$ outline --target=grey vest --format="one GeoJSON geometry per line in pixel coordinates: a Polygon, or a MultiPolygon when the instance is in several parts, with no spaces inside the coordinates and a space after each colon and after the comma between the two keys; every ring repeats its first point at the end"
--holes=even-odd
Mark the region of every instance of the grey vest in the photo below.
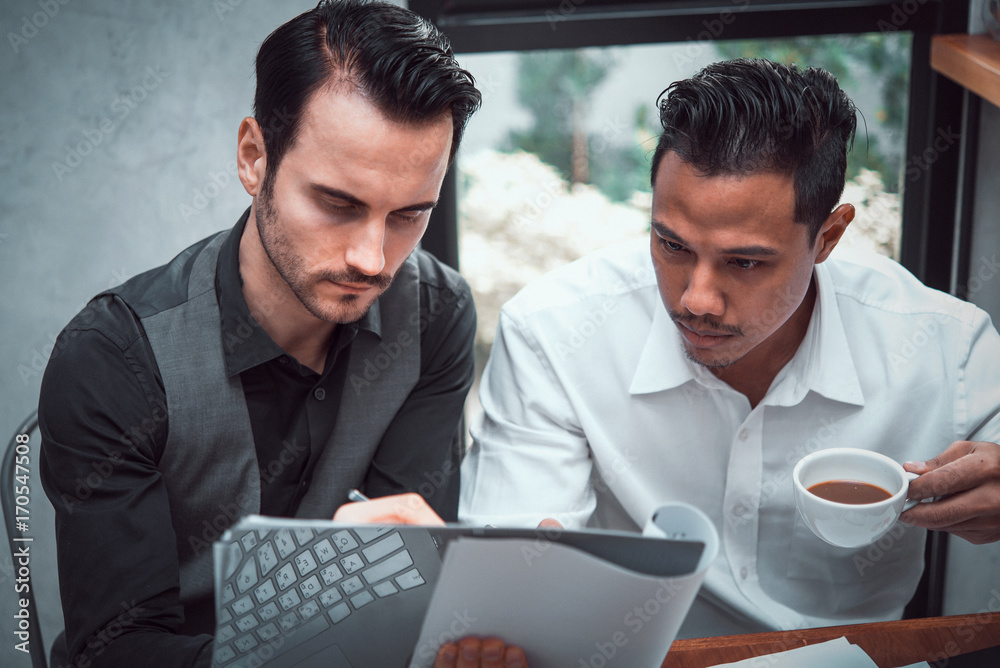
{"type": "MultiPolygon", "coordinates": [[[[219,309],[215,288],[215,272],[220,247],[229,232],[219,233],[207,245],[179,255],[168,267],[167,275],[193,261],[185,302],[141,318],[164,383],[168,418],[168,436],[159,465],[167,490],[180,567],[180,600],[182,605],[212,595],[212,541],[241,516],[260,511],[260,476],[248,412],[239,376],[226,377],[219,309]]],[[[380,309],[382,338],[361,329],[352,344],[347,376],[334,432],[319,456],[309,489],[302,500],[296,516],[328,519],[345,500],[348,489],[360,486],[386,428],[418,380],[420,368],[419,295],[419,271],[415,255],[410,257],[398,272],[392,285],[372,307],[380,309]],[[381,342],[408,342],[389,363],[381,342]]]]}

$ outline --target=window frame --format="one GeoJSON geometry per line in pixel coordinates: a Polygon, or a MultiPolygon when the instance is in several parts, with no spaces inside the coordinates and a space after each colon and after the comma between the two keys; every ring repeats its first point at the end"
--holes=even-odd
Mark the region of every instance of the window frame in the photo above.
{"type": "MultiPolygon", "coordinates": [[[[901,29],[913,32],[907,118],[906,165],[918,168],[903,171],[901,263],[928,286],[947,291],[952,288],[953,255],[959,187],[960,151],[937,152],[932,145],[939,131],[963,127],[962,89],[930,68],[931,35],[966,31],[969,3],[939,0],[559,0],[409,0],[410,9],[434,22],[449,38],[456,54],[694,41],[723,36],[727,39],[781,38],[808,35],[854,34],[901,29]]],[[[458,269],[457,195],[454,168],[446,177],[439,206],[435,211],[422,246],[458,269]]]]}

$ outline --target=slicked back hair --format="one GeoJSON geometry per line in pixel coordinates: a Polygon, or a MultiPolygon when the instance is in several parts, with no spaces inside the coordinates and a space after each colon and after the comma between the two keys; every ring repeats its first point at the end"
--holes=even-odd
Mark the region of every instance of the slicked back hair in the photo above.
{"type": "Polygon", "coordinates": [[[478,109],[482,99],[471,74],[459,66],[447,38],[431,23],[408,10],[381,0],[321,0],[317,7],[298,16],[273,31],[261,45],[256,60],[255,118],[262,129],[268,164],[264,188],[271,186],[282,158],[296,140],[305,107],[315,92],[327,85],[349,85],[394,122],[419,124],[433,121],[450,111],[454,127],[449,160],[453,160],[469,117],[478,109]]]}
{"type": "Polygon", "coordinates": [[[841,197],[845,181],[847,155],[856,131],[856,107],[829,72],[815,67],[800,71],[797,67],[760,59],[741,59],[708,65],[692,78],[672,83],[657,100],[663,129],[653,157],[651,178],[654,188],[658,169],[664,155],[670,150],[704,176],[741,175],[769,172],[794,176],[795,202],[794,221],[808,226],[811,242],[841,197]]]}

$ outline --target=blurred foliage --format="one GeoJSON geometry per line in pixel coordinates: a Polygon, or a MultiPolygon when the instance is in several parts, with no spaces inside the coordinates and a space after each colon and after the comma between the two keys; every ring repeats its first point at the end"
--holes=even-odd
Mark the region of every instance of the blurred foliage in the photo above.
{"type": "Polygon", "coordinates": [[[875,33],[821,37],[801,37],[784,40],[716,42],[721,59],[744,58],[763,58],[804,67],[820,67],[833,73],[842,87],[861,109],[869,110],[866,115],[859,114],[857,136],[853,150],[848,157],[848,179],[855,178],[863,168],[877,172],[889,191],[898,193],[905,153],[906,117],[911,38],[910,33],[901,31],[886,34],[875,33]]]}
{"type": "Polygon", "coordinates": [[[544,162],[555,167],[563,178],[572,183],[592,183],[614,201],[626,201],[637,191],[649,191],[649,156],[656,144],[648,106],[639,104],[631,115],[632,125],[627,128],[608,127],[595,129],[587,127],[588,101],[616,64],[614,56],[607,49],[526,51],[518,55],[518,101],[531,114],[532,124],[528,129],[511,131],[503,148],[507,151],[523,151],[535,154],[544,162]]]}
{"type": "Polygon", "coordinates": [[[614,59],[608,52],[594,49],[526,52],[519,54],[517,94],[519,102],[532,114],[533,124],[527,129],[510,131],[506,148],[510,150],[522,150],[537,155],[544,162],[554,166],[571,182],[589,181],[590,155],[587,126],[587,113],[592,92],[604,79],[614,65],[614,59]]]}
{"type": "MultiPolygon", "coordinates": [[[[630,116],[630,128],[587,128],[588,101],[616,65],[614,55],[603,49],[523,51],[518,57],[518,101],[531,114],[531,127],[509,132],[503,150],[531,152],[556,169],[570,183],[592,183],[614,201],[627,201],[636,191],[649,192],[649,162],[659,128],[652,105],[639,105],[630,116]]],[[[898,193],[903,167],[911,34],[901,32],[795,38],[784,40],[715,41],[720,60],[744,57],[756,57],[830,70],[863,112],[858,116],[858,130],[854,148],[848,158],[848,180],[857,176],[863,168],[877,172],[888,191],[898,193]]]]}

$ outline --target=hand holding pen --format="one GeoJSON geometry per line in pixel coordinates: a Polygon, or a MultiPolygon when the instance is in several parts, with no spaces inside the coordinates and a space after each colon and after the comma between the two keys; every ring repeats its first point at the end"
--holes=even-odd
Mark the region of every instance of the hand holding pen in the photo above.
{"type": "Polygon", "coordinates": [[[444,525],[445,523],[420,495],[415,493],[406,493],[370,499],[355,488],[347,494],[351,503],[344,504],[336,511],[333,520],[354,523],[404,524],[419,525],[444,525]]]}

